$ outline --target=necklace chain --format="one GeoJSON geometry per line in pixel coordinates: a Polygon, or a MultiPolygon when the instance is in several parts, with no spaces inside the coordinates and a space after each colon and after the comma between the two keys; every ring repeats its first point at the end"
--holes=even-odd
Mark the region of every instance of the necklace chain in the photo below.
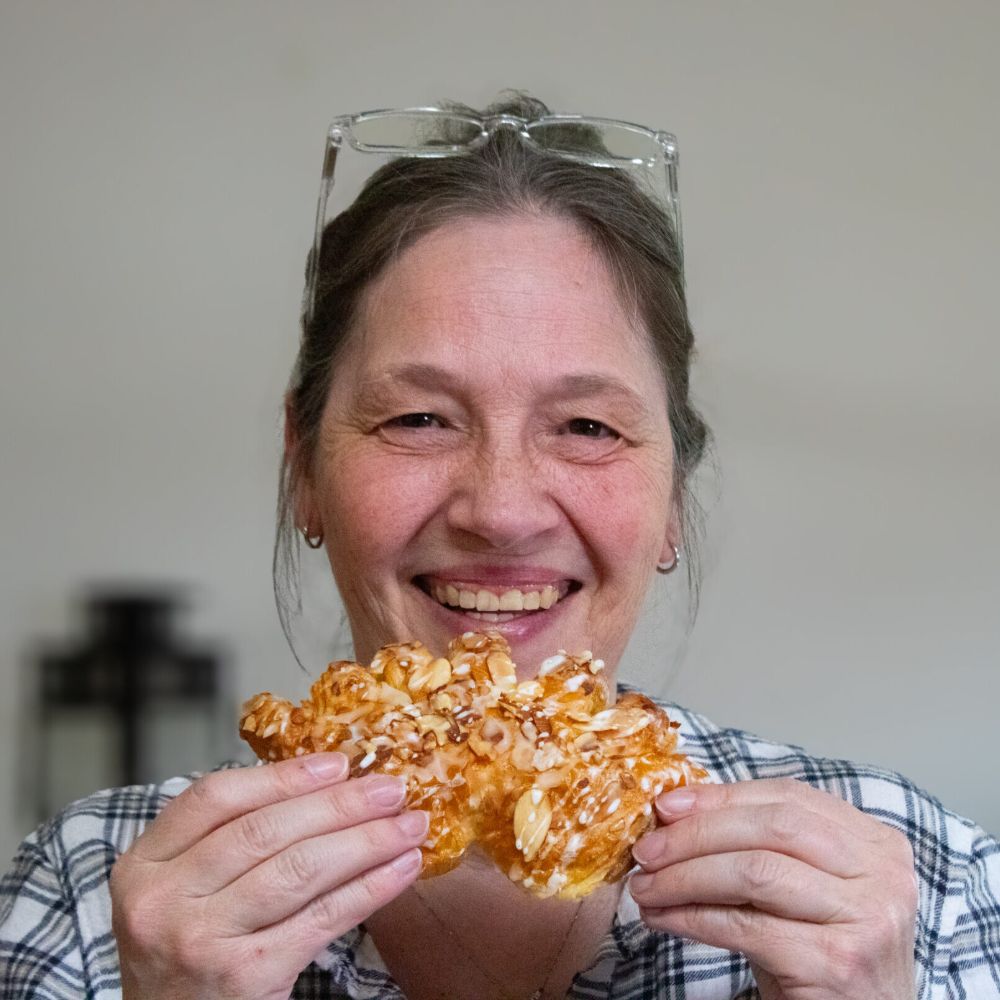
{"type": "MultiPolygon", "coordinates": [[[[508,987],[485,968],[473,956],[457,932],[440,916],[427,897],[414,885],[415,895],[423,907],[438,924],[455,942],[467,962],[483,976],[499,989],[505,1000],[514,1000],[507,991],[508,987]]],[[[549,983],[555,970],[556,965],[562,957],[582,910],[585,900],[581,899],[577,904],[573,917],[557,947],[550,956],[548,962],[548,969],[542,982],[525,1000],[544,1000],[549,983]]]]}

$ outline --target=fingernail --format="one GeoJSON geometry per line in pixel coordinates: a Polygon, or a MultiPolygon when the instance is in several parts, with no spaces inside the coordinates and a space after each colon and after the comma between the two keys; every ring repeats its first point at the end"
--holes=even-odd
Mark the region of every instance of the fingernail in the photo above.
{"type": "Polygon", "coordinates": [[[428,830],[429,824],[429,814],[420,810],[411,810],[403,813],[395,819],[399,828],[406,836],[424,836],[428,830]]]}
{"type": "Polygon", "coordinates": [[[318,779],[329,779],[346,774],[348,762],[344,754],[335,752],[331,753],[324,753],[310,754],[302,758],[304,768],[314,777],[318,779]]]}
{"type": "Polygon", "coordinates": [[[636,874],[631,877],[629,884],[630,891],[634,897],[642,894],[648,890],[652,882],[653,876],[648,874],[636,874]]]}
{"type": "Polygon", "coordinates": [[[401,876],[408,876],[412,874],[420,868],[422,864],[422,854],[419,848],[413,848],[389,863],[389,868],[397,874],[401,876]]]}
{"type": "Polygon", "coordinates": [[[366,782],[365,791],[370,802],[380,807],[391,807],[401,803],[406,793],[406,785],[402,780],[396,777],[385,775],[379,775],[366,782]]]}
{"type": "Polygon", "coordinates": [[[656,802],[658,810],[662,813],[673,816],[678,816],[688,812],[693,808],[697,797],[693,791],[681,788],[661,795],[656,802]]]}
{"type": "Polygon", "coordinates": [[[652,833],[641,838],[632,848],[633,858],[641,865],[645,865],[660,855],[664,847],[664,837],[658,833],[652,833]]]}

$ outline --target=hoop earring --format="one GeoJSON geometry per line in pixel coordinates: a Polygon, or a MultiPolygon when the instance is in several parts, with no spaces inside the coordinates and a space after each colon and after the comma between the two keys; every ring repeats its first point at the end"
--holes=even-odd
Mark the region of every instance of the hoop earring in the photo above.
{"type": "Polygon", "coordinates": [[[665,563],[658,563],[656,566],[656,571],[661,574],[666,575],[672,573],[677,567],[681,560],[680,550],[676,545],[672,545],[674,556],[673,562],[665,563]]]}
{"type": "Polygon", "coordinates": [[[310,536],[308,527],[303,526],[300,531],[307,546],[311,549],[317,550],[323,545],[324,535],[321,530],[317,536],[310,536]]]}

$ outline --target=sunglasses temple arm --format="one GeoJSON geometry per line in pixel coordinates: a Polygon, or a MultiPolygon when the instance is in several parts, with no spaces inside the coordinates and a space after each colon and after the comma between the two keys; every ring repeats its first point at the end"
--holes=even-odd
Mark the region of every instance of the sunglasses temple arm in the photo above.
{"type": "Polygon", "coordinates": [[[337,138],[328,135],[319,194],[317,204],[313,246],[309,261],[306,289],[306,300],[303,304],[303,313],[307,323],[312,319],[317,292],[316,287],[319,271],[319,259],[325,220],[327,203],[333,186],[334,172],[341,140],[338,134],[337,138]]]}
{"type": "Polygon", "coordinates": [[[675,150],[672,158],[665,164],[668,205],[673,225],[681,269],[683,274],[683,237],[680,207],[678,192],[678,164],[675,150]]]}

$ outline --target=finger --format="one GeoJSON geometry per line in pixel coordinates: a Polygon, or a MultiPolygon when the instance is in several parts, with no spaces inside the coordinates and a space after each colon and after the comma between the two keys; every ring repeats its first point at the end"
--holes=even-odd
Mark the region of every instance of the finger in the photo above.
{"type": "Polygon", "coordinates": [[[414,848],[389,862],[372,868],[357,877],[314,899],[290,918],[250,936],[256,954],[272,954],[279,950],[288,956],[288,966],[297,969],[305,968],[330,941],[362,923],[374,912],[384,906],[415,881],[421,869],[422,857],[419,849],[414,848]]]}
{"type": "Polygon", "coordinates": [[[320,753],[262,766],[215,772],[197,780],[179,796],[167,804],[157,818],[136,841],[132,851],[145,860],[164,861],[177,857],[212,832],[237,817],[265,806],[301,795],[346,778],[348,771],[348,759],[341,753],[320,753]]]}
{"type": "Polygon", "coordinates": [[[664,823],[670,823],[693,813],[742,806],[758,806],[788,802],[796,802],[813,811],[843,825],[876,843],[884,837],[887,826],[829,792],[814,788],[802,781],[787,778],[777,779],[760,779],[722,784],[711,784],[687,786],[662,795],[655,801],[657,813],[664,823]]]}
{"type": "Polygon", "coordinates": [[[191,886],[193,895],[204,896],[219,891],[264,861],[277,855],[297,842],[348,828],[398,811],[403,804],[406,792],[405,780],[395,776],[375,774],[363,778],[346,781],[288,800],[272,804],[240,816],[214,831],[188,851],[184,860],[186,883],[191,886]]]}
{"type": "Polygon", "coordinates": [[[374,820],[330,834],[298,842],[252,870],[212,897],[208,903],[218,922],[235,935],[246,934],[285,920],[319,897],[354,879],[371,869],[399,857],[418,845],[426,838],[429,816],[423,811],[410,811],[397,816],[374,820]]]}
{"type": "Polygon", "coordinates": [[[782,802],[696,811],[642,837],[633,848],[634,859],[647,871],[653,871],[694,858],[739,851],[768,850],[795,858],[818,869],[843,878],[857,877],[868,872],[873,861],[871,847],[867,840],[859,838],[839,822],[805,807],[798,801],[782,802]]]}
{"type": "Polygon", "coordinates": [[[709,904],[752,907],[776,916],[815,923],[829,923],[847,919],[854,903],[855,885],[828,874],[795,859],[768,851],[745,851],[688,860],[649,874],[641,874],[631,877],[630,889],[639,907],[654,908],[684,906],[690,904],[709,904]]]}
{"type": "Polygon", "coordinates": [[[666,908],[640,909],[641,918],[650,928],[699,941],[708,945],[743,954],[752,962],[767,968],[781,968],[786,975],[794,977],[796,966],[802,967],[803,974],[816,975],[815,959],[824,954],[817,927],[812,924],[792,921],[747,907],[693,904],[666,908]]]}

